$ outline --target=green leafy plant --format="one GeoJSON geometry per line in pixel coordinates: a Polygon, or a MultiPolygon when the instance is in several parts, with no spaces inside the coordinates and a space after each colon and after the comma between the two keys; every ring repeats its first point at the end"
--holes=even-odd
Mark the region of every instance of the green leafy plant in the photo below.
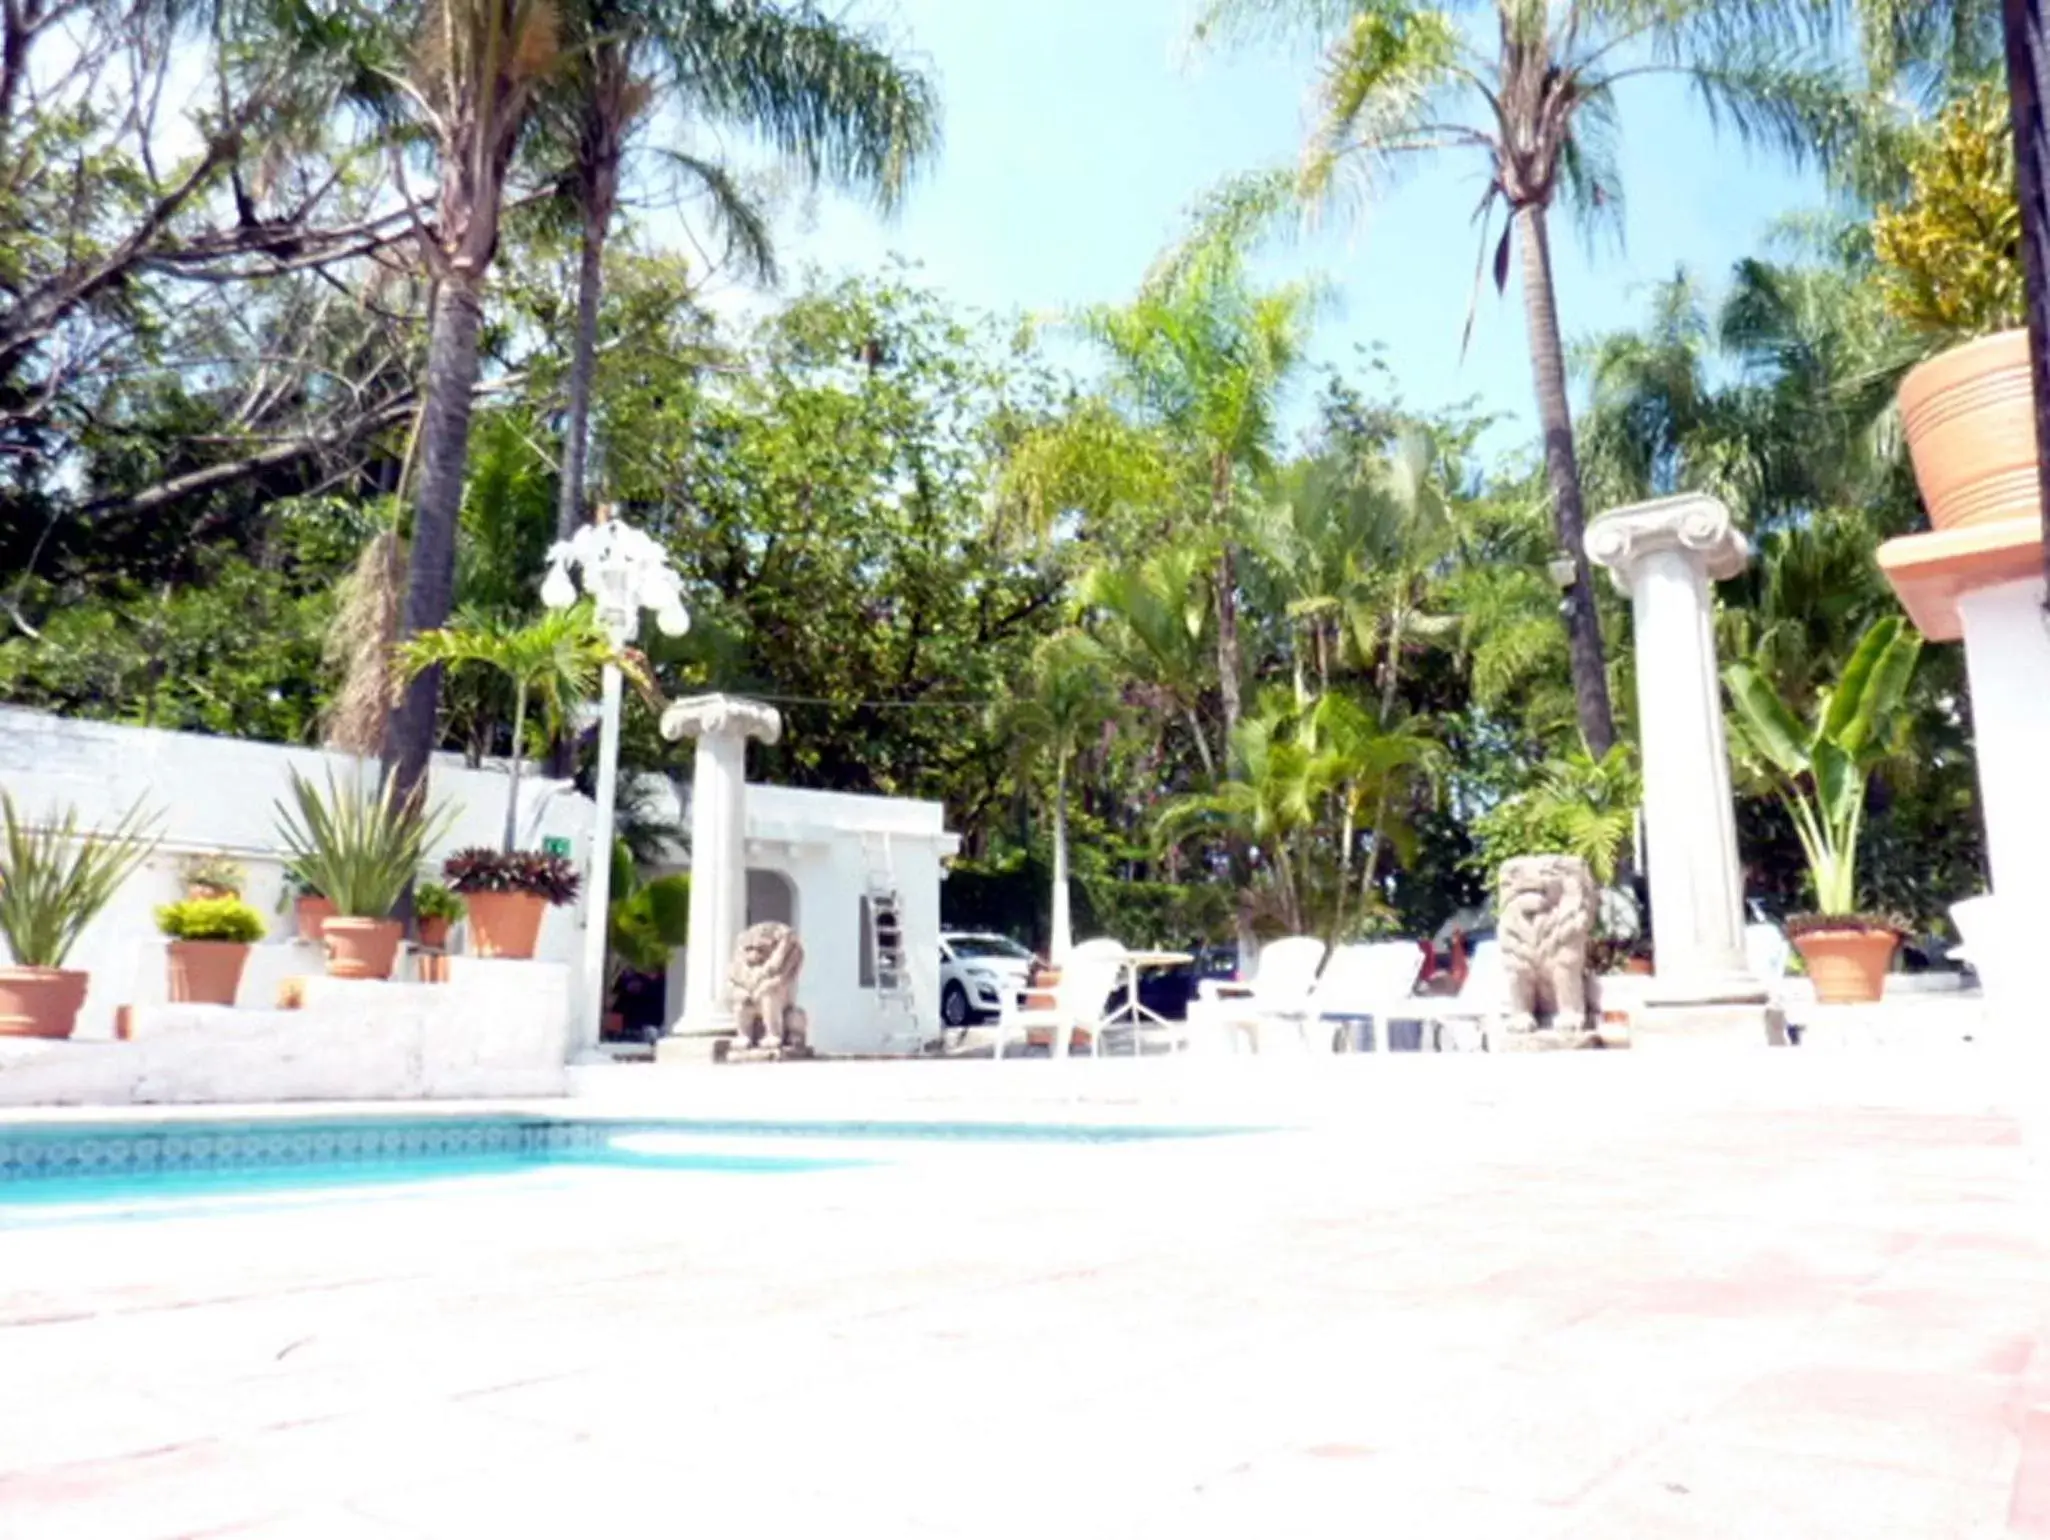
{"type": "Polygon", "coordinates": [[[622,841],[615,843],[611,870],[608,930],[614,982],[624,968],[646,974],[658,972],[668,963],[672,950],[685,945],[688,939],[690,880],[687,874],[673,874],[644,880],[639,876],[629,847],[622,841]]]}
{"type": "Polygon", "coordinates": [[[252,943],[263,937],[267,928],[255,909],[238,897],[192,899],[161,906],[155,911],[158,928],[167,936],[177,940],[252,943]]]}
{"type": "Polygon", "coordinates": [[[32,827],[6,792],[0,789],[0,824],[4,824],[4,851],[0,851],[0,930],[17,965],[34,968],[60,968],[82,932],[157,845],[156,818],[136,804],[108,831],[80,831],[75,808],[66,808],[61,817],[32,827]]]}
{"type": "Polygon", "coordinates": [[[1901,205],[1881,208],[1871,222],[1873,249],[1880,265],[1881,292],[1888,311],[1909,324],[1947,340],[1963,340],[2022,325],[2026,306],[2011,126],[2005,86],[1987,83],[1952,103],[1915,143],[1908,154],[1909,195],[1901,205]]]}
{"type": "Polygon", "coordinates": [[[1568,854],[1585,860],[1600,884],[1615,883],[1623,854],[1633,836],[1636,812],[1642,801],[1642,779],[1629,746],[1620,742],[1598,761],[1583,749],[1541,766],[1534,785],[1496,804],[1473,822],[1480,849],[1473,865],[1490,883],[1504,861],[1527,855],[1568,854]]]}
{"type": "Polygon", "coordinates": [[[330,772],[324,793],[295,771],[291,777],[292,804],[278,803],[278,829],[295,875],[335,904],[338,916],[383,919],[391,914],[429,847],[445,830],[451,817],[444,808],[429,809],[419,792],[400,798],[389,775],[380,777],[374,788],[361,782],[340,787],[330,772]]]}
{"type": "Polygon", "coordinates": [[[1891,917],[1857,915],[1856,859],[1871,772],[1891,747],[1896,718],[1919,657],[1922,640],[1891,615],[1866,630],[1834,688],[1823,692],[1816,703],[1813,721],[1804,725],[1789,704],[1750,666],[1735,663],[1723,675],[1734,705],[1740,746],[1772,780],[1794,823],[1808,861],[1820,918],[1897,930],[1891,917]]]}
{"type": "Polygon", "coordinates": [[[575,901],[581,881],[572,864],[560,857],[529,851],[499,851],[474,846],[454,853],[443,864],[443,874],[456,894],[497,893],[528,893],[544,898],[551,906],[563,906],[575,901]]]}
{"type": "Polygon", "coordinates": [[[247,870],[242,864],[223,852],[187,858],[180,866],[181,877],[188,887],[206,889],[232,897],[240,897],[247,883],[247,870]]]}
{"type": "Polygon", "coordinates": [[[443,920],[452,923],[462,918],[465,907],[460,897],[448,887],[440,883],[424,882],[416,886],[414,904],[415,915],[421,920],[443,920]]]}

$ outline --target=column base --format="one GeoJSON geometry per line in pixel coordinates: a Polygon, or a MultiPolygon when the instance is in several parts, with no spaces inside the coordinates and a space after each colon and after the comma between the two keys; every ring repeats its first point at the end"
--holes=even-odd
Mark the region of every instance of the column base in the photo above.
{"type": "Polygon", "coordinates": [[[1632,1012],[1629,1027],[1631,1045],[1636,1049],[1675,1047],[1746,1048],[1788,1045],[1785,1015],[1779,1006],[1762,1001],[1645,1005],[1632,1012]]]}

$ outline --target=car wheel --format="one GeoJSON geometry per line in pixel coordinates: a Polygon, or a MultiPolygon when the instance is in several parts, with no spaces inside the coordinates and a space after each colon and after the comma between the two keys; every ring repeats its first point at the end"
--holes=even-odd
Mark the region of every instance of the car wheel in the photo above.
{"type": "Polygon", "coordinates": [[[950,982],[944,989],[941,1008],[943,1020],[948,1027],[961,1028],[968,1025],[972,1015],[965,989],[957,982],[950,982]]]}

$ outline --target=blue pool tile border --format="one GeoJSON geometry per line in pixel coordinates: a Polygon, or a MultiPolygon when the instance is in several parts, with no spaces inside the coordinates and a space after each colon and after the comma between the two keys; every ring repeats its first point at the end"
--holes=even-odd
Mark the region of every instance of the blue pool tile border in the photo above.
{"type": "Polygon", "coordinates": [[[543,1160],[603,1149],[621,1135],[656,1134],[762,1138],[993,1143],[1116,1144],[1261,1132],[1242,1126],[911,1122],[874,1120],[760,1121],[734,1119],[612,1119],[501,1115],[326,1119],[282,1119],[235,1123],[81,1124],[0,1129],[0,1188],[12,1182],[194,1171],[403,1163],[445,1157],[510,1157],[543,1160]]]}

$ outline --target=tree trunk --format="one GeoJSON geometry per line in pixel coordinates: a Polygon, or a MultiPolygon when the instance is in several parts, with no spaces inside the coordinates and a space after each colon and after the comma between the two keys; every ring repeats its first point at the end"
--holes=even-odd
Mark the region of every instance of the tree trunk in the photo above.
{"type": "MultiPolygon", "coordinates": [[[[477,283],[450,279],[444,284],[430,341],[422,427],[419,487],[410,552],[403,634],[410,635],[442,626],[452,607],[457,522],[463,491],[473,390],[478,370],[478,339],[483,311],[477,283]]],[[[402,798],[423,784],[436,740],[441,667],[421,671],[410,683],[392,714],[385,761],[402,798]]]]}
{"type": "Polygon", "coordinates": [[[2041,0],[2003,0],[2003,19],[2027,303],[2026,322],[2030,346],[2043,536],[2046,615],[2050,615],[2050,456],[2041,451],[2050,444],[2050,189],[2046,189],[2045,175],[2050,169],[2050,123],[2046,123],[2044,98],[2050,87],[2050,42],[2046,40],[2041,0]]]}
{"type": "MultiPolygon", "coordinates": [[[[1389,615],[1390,632],[1382,674],[1379,708],[1379,726],[1385,733],[1391,722],[1398,690],[1401,641],[1406,622],[1406,601],[1399,600],[1389,615]]],[[[1369,901],[1378,872],[1385,837],[1389,800],[1389,783],[1385,777],[1378,791],[1369,850],[1365,860],[1361,884],[1363,911],[1369,901]]]]}
{"type": "Polygon", "coordinates": [[[583,227],[576,327],[568,383],[568,403],[559,484],[557,539],[568,540],[583,520],[586,471],[589,455],[589,421],[598,325],[603,292],[603,257],[616,204],[619,158],[602,126],[586,127],[585,141],[596,157],[585,173],[587,180],[581,196],[583,227]]]}
{"type": "Polygon", "coordinates": [[[1073,945],[1071,909],[1069,886],[1067,825],[1066,815],[1067,763],[1063,756],[1058,760],[1053,811],[1053,872],[1049,950],[1049,961],[1056,966],[1063,965],[1073,945]]]}
{"type": "Polygon", "coordinates": [[[1545,208],[1527,203],[1516,212],[1521,245],[1526,318],[1537,405],[1554,508],[1554,525],[1559,546],[1575,563],[1575,580],[1564,605],[1578,720],[1589,751],[1597,760],[1608,753],[1615,735],[1591,566],[1584,542],[1585,520],[1549,251],[1545,208]]]}
{"type": "Polygon", "coordinates": [[[527,683],[522,679],[516,682],[516,694],[512,730],[510,776],[503,845],[504,852],[509,853],[516,848],[519,795],[523,756],[523,741],[527,694],[527,683]]]}

